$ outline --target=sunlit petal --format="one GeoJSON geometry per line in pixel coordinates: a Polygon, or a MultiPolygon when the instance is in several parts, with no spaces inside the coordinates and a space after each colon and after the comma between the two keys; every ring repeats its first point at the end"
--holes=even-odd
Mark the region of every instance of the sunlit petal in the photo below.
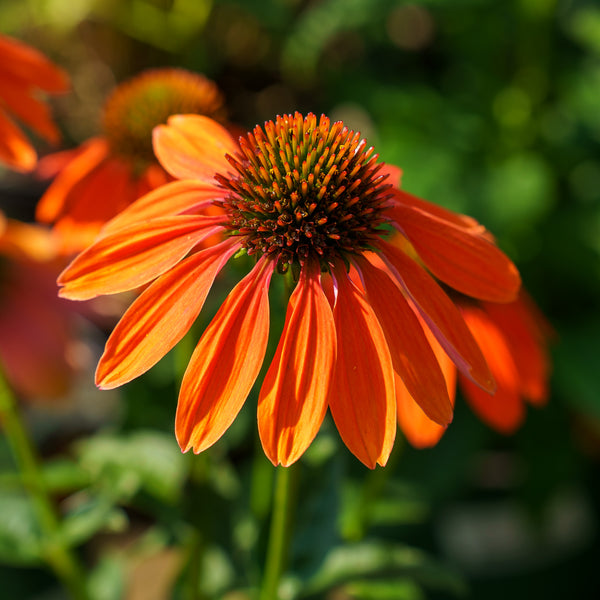
{"type": "Polygon", "coordinates": [[[152,283],[135,301],[123,316],[108,339],[104,353],[98,365],[96,376],[96,384],[104,390],[122,385],[146,371],[168,352],[185,335],[200,312],[217,274],[239,247],[235,240],[229,239],[221,244],[195,254],[183,260],[152,283]]]}
{"type": "Polygon", "coordinates": [[[261,368],[268,341],[269,315],[268,288],[274,264],[263,259],[231,292],[205,331],[193,354],[183,379],[176,416],[176,435],[183,452],[192,449],[198,453],[215,443],[234,420],[247,397],[261,368]]]}
{"type": "Polygon", "coordinates": [[[92,246],[79,255],[60,276],[58,282],[63,287],[60,292],[61,296],[73,299],[86,299],[102,294],[109,294],[134,289],[152,280],[179,262],[190,250],[204,239],[219,230],[220,217],[192,216],[167,217],[132,226],[100,239],[92,246]]]}
{"type": "Polygon", "coordinates": [[[337,358],[329,400],[329,405],[337,427],[346,446],[369,468],[374,468],[376,464],[385,465],[392,448],[396,430],[396,409],[393,367],[386,339],[373,310],[360,292],[348,278],[343,266],[338,266],[334,271],[337,287],[337,297],[333,311],[337,336],[337,358]]]}
{"type": "Polygon", "coordinates": [[[433,351],[414,312],[398,288],[386,274],[362,258],[357,261],[366,289],[368,299],[384,331],[389,347],[395,371],[401,378],[412,396],[431,419],[446,426],[452,419],[453,412],[445,381],[433,351]]]}
{"type": "Polygon", "coordinates": [[[296,461],[311,443],[319,429],[327,409],[327,401],[336,351],[336,338],[334,321],[330,306],[321,286],[320,266],[315,262],[303,266],[298,283],[289,300],[284,329],[272,362],[266,375],[259,395],[258,414],[259,433],[265,453],[274,464],[288,465],[296,461]]]}
{"type": "Polygon", "coordinates": [[[185,180],[168,183],[146,194],[131,204],[105,225],[102,231],[102,235],[106,235],[115,231],[134,224],[156,218],[196,211],[211,205],[216,200],[222,197],[223,193],[213,185],[193,180],[185,180]]]}
{"type": "Polygon", "coordinates": [[[225,154],[235,154],[237,147],[231,136],[226,129],[210,118],[199,115],[177,115],[169,118],[167,125],[159,125],[154,129],[153,140],[155,154],[162,165],[170,174],[179,179],[197,179],[207,183],[213,183],[215,172],[228,172],[229,164],[225,158],[225,154]]]}
{"type": "Polygon", "coordinates": [[[399,283],[439,342],[452,359],[460,371],[487,391],[493,392],[495,388],[493,377],[481,351],[470,332],[457,308],[433,279],[416,263],[403,252],[394,246],[382,241],[379,245],[382,251],[382,255],[399,283]]]}
{"type": "Polygon", "coordinates": [[[520,276],[514,264],[490,241],[483,236],[445,220],[431,215],[416,207],[399,204],[395,207],[394,216],[397,227],[409,240],[426,266],[437,278],[463,293],[476,298],[498,302],[505,302],[515,299],[520,286],[520,276]]]}

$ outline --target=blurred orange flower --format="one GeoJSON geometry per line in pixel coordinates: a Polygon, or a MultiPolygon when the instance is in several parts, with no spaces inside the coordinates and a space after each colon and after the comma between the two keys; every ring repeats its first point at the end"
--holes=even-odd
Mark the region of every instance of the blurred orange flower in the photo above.
{"type": "MultiPolygon", "coordinates": [[[[456,300],[466,323],[483,353],[497,384],[497,391],[493,395],[476,386],[460,373],[458,378],[460,387],[468,403],[481,420],[497,431],[506,434],[513,433],[522,423],[525,417],[525,402],[539,407],[546,403],[548,395],[548,381],[550,370],[550,359],[547,346],[551,331],[543,316],[525,291],[521,291],[517,301],[505,304],[479,302],[463,297],[456,300]]],[[[400,426],[410,443],[416,447],[427,447],[435,445],[446,430],[427,417],[405,390],[398,405],[398,417],[400,426]]],[[[456,368],[438,346],[437,356],[446,377],[449,393],[453,395],[456,385],[456,368]]]]}
{"type": "Polygon", "coordinates": [[[40,160],[37,173],[44,178],[56,176],[37,206],[36,219],[41,222],[55,224],[54,232],[62,252],[71,253],[81,250],[92,242],[103,225],[137,198],[172,179],[155,159],[152,148],[152,129],[173,114],[184,113],[207,115],[221,121],[224,117],[223,98],[215,83],[201,75],[181,69],[165,68],[147,71],[117,86],[106,102],[103,114],[103,134],[90,139],[75,149],[50,155],[40,160]]]}
{"type": "Polygon", "coordinates": [[[520,276],[511,261],[487,238],[485,229],[473,220],[436,206],[394,188],[398,170],[384,166],[357,133],[327,118],[295,113],[258,126],[236,145],[224,127],[202,116],[176,116],[154,130],[155,153],[166,170],[177,179],[141,198],[108,224],[101,238],[76,258],[59,278],[62,297],[84,299],[148,285],[127,311],[109,338],[96,373],[97,385],[106,389],[122,385],[149,369],[180,340],[197,317],[218,273],[228,261],[247,254],[257,259],[252,269],[232,290],[201,337],[183,378],[176,417],[176,434],[182,450],[200,452],[215,443],[234,420],[258,377],[266,352],[269,333],[269,287],[272,276],[279,272],[293,289],[289,299],[283,331],[258,396],[258,427],[264,451],[274,464],[290,465],[302,455],[317,433],[328,408],[347,447],[369,468],[386,464],[396,433],[396,380],[400,380],[429,418],[443,426],[451,422],[453,409],[443,373],[418,319],[422,319],[464,376],[491,393],[496,388],[491,371],[457,307],[424,267],[386,239],[394,228],[409,240],[428,270],[446,284],[463,293],[492,302],[513,301],[520,287],[520,276]],[[225,238],[201,250],[201,242],[219,230],[225,238]],[[223,211],[218,215],[206,214],[215,205],[223,211]]]}
{"type": "Polygon", "coordinates": [[[55,279],[63,263],[57,263],[55,250],[48,231],[37,226],[6,219],[0,211],[0,363],[10,384],[21,397],[43,400],[62,396],[67,392],[73,373],[73,369],[68,359],[68,349],[71,341],[74,310],[65,302],[57,297],[55,279]]]}
{"type": "Polygon", "coordinates": [[[37,96],[39,91],[54,93],[65,92],[69,86],[67,75],[36,50],[15,39],[0,35],[0,161],[17,170],[26,171],[33,169],[37,160],[36,152],[21,130],[15,124],[10,115],[17,118],[46,140],[52,143],[58,142],[60,135],[50,116],[48,108],[37,96]]]}

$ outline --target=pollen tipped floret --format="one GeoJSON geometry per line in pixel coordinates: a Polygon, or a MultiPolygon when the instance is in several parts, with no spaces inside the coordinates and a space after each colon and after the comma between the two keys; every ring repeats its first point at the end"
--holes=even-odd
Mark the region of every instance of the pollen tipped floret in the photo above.
{"type": "Polygon", "coordinates": [[[375,238],[384,232],[382,226],[386,221],[382,214],[391,186],[386,183],[387,176],[381,173],[383,163],[377,163],[378,157],[359,134],[345,127],[342,122],[330,123],[328,117],[309,114],[305,117],[298,113],[277,117],[276,122],[270,121],[240,139],[240,152],[227,158],[236,173],[232,176],[217,175],[216,179],[229,193],[222,206],[230,216],[228,227],[231,233],[243,237],[243,244],[248,254],[271,255],[276,259],[280,271],[285,272],[290,265],[301,265],[310,257],[317,258],[324,267],[340,258],[368,249],[375,238]]]}
{"type": "Polygon", "coordinates": [[[155,161],[152,145],[152,131],[155,126],[166,123],[169,116],[176,114],[198,114],[208,116],[218,121],[222,121],[224,116],[224,99],[216,84],[202,75],[177,68],[162,68],[149,70],[119,85],[108,99],[104,107],[103,120],[104,131],[113,153],[139,163],[150,163],[155,161]]]}

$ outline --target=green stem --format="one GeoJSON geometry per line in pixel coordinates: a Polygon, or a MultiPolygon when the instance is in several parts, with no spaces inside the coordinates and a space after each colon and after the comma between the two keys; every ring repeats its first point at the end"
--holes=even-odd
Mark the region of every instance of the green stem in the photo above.
{"type": "Polygon", "coordinates": [[[277,600],[279,583],[283,572],[286,566],[291,538],[290,531],[296,475],[298,469],[297,464],[289,467],[277,467],[272,516],[265,566],[259,600],[277,600]]]}
{"type": "Polygon", "coordinates": [[[69,591],[73,600],[84,600],[88,599],[83,571],[76,557],[60,540],[60,523],[57,513],[44,483],[36,451],[22,421],[16,401],[0,368],[0,422],[16,460],[24,486],[31,496],[32,503],[44,540],[42,557],[52,569],[57,577],[69,591]]]}

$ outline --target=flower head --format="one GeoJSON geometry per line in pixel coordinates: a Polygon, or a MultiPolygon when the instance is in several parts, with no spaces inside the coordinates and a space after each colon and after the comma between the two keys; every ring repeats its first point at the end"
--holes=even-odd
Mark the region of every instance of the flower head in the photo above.
{"type": "Polygon", "coordinates": [[[227,262],[249,254],[255,265],[232,290],[201,337],[183,378],[176,419],[176,434],[182,449],[200,452],[218,440],[237,415],[256,380],[266,354],[269,329],[269,283],[281,272],[294,287],[288,302],[284,327],[258,396],[258,427],[264,450],[274,464],[289,465],[300,457],[317,433],[328,408],[347,447],[366,465],[386,464],[396,432],[396,380],[400,380],[431,419],[445,427],[452,419],[452,405],[442,371],[426,332],[426,328],[465,376],[489,392],[495,388],[493,377],[480,350],[459,311],[431,274],[455,289],[475,297],[500,302],[513,300],[521,284],[515,265],[485,236],[485,230],[476,222],[399,191],[392,184],[399,170],[384,166],[357,133],[324,117],[297,114],[278,117],[241,138],[238,147],[221,125],[201,116],[176,116],[154,130],[154,148],[159,161],[176,180],[138,200],[107,225],[102,237],[73,261],[59,279],[64,297],[83,299],[149,284],[126,312],[109,339],[97,370],[97,384],[105,389],[121,385],[146,371],[180,340],[200,312],[215,278],[227,262]],[[418,250],[425,267],[386,239],[396,229],[418,250]],[[199,244],[217,231],[226,235],[216,243],[200,250],[199,244]],[[219,215],[208,214],[215,205],[222,209],[219,215]]]}
{"type": "Polygon", "coordinates": [[[69,86],[67,75],[36,50],[19,41],[0,35],[0,161],[17,170],[26,171],[33,169],[37,160],[37,154],[23,133],[15,124],[11,117],[17,118],[50,143],[58,142],[60,135],[50,116],[48,108],[37,96],[39,91],[54,93],[65,92],[69,86]]]}
{"type": "Polygon", "coordinates": [[[38,172],[43,177],[57,176],[38,204],[36,218],[42,222],[55,224],[54,231],[64,252],[69,253],[80,250],[92,242],[104,224],[136,199],[171,179],[153,156],[152,131],[157,124],[165,123],[170,115],[179,113],[200,114],[222,120],[224,116],[223,98],[215,83],[201,75],[176,68],[165,68],[147,71],[117,86],[104,105],[102,135],[92,138],[76,149],[47,156],[40,161],[38,172]]]}

